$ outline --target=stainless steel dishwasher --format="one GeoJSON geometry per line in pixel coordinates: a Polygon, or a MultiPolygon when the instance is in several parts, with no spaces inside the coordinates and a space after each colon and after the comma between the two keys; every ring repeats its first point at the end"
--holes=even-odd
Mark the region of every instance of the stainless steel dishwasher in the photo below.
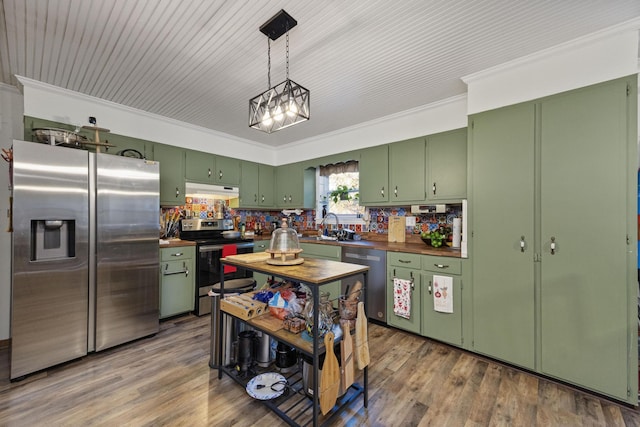
{"type": "MultiPolygon", "coordinates": [[[[343,262],[369,266],[370,267],[366,292],[366,310],[369,318],[376,321],[386,324],[387,320],[386,311],[386,251],[359,247],[342,246],[342,258],[343,262]]],[[[344,293],[347,286],[352,287],[357,280],[362,280],[361,276],[356,276],[342,280],[342,287],[344,293]]]]}

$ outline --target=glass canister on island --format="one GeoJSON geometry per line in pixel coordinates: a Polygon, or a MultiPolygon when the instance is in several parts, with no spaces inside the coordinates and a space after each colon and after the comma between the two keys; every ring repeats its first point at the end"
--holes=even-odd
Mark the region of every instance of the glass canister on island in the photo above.
{"type": "MultiPolygon", "coordinates": [[[[330,292],[320,292],[320,300],[318,305],[319,313],[318,317],[319,321],[318,328],[319,337],[324,337],[325,334],[333,329],[333,307],[330,298],[330,292]]],[[[309,335],[313,336],[314,305],[314,301],[312,297],[308,295],[306,304],[303,312],[306,324],[306,330],[309,335]]]]}

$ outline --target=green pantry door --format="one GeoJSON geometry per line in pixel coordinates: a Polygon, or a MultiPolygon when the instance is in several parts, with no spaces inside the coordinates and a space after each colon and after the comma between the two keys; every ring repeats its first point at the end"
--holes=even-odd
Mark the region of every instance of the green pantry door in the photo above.
{"type": "Polygon", "coordinates": [[[534,271],[533,257],[534,171],[534,105],[530,103],[482,113],[474,117],[470,147],[472,154],[472,188],[473,196],[471,208],[471,257],[473,264],[473,339],[472,346],[474,350],[534,370],[535,340],[534,271]],[[520,248],[521,239],[525,246],[520,248]]]}
{"type": "Polygon", "coordinates": [[[629,77],[514,106],[479,114],[472,119],[472,152],[471,257],[473,264],[473,348],[478,351],[631,403],[637,403],[636,361],[637,351],[635,336],[637,310],[635,301],[637,286],[628,258],[634,249],[627,240],[629,219],[635,212],[634,185],[636,150],[636,80],[629,77]],[[520,248],[521,235],[524,247],[520,248]]]}
{"type": "Polygon", "coordinates": [[[543,373],[570,381],[623,399],[627,399],[627,340],[629,315],[627,309],[627,179],[627,81],[623,79],[553,97],[541,103],[541,237],[541,369],[543,373]],[[554,253],[549,248],[554,237],[556,245],[554,253]]]}

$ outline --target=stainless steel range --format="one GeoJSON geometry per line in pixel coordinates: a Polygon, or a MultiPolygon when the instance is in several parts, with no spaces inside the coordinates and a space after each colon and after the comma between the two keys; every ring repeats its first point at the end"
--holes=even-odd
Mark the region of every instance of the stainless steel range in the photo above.
{"type": "MultiPolygon", "coordinates": [[[[223,231],[233,230],[233,219],[182,219],[180,225],[180,239],[196,242],[196,250],[197,254],[196,261],[196,297],[194,313],[199,316],[211,313],[211,299],[208,295],[208,291],[216,284],[220,282],[220,258],[233,254],[252,253],[254,245],[253,241],[240,238],[223,238],[223,231]]],[[[252,273],[244,270],[239,270],[229,266],[225,266],[224,275],[224,280],[252,277],[252,273]]]]}

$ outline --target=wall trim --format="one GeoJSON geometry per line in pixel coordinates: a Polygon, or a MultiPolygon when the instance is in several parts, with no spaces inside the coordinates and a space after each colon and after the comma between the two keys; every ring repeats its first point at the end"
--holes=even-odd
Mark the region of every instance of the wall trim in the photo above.
{"type": "MultiPolygon", "coordinates": [[[[517,59],[474,73],[460,77],[464,83],[468,84],[495,74],[507,71],[524,66],[559,55],[563,54],[610,37],[627,31],[640,29],[640,18],[636,18],[625,22],[585,36],[557,45],[551,47],[517,59]]],[[[640,57],[638,61],[640,65],[640,57]]]]}

